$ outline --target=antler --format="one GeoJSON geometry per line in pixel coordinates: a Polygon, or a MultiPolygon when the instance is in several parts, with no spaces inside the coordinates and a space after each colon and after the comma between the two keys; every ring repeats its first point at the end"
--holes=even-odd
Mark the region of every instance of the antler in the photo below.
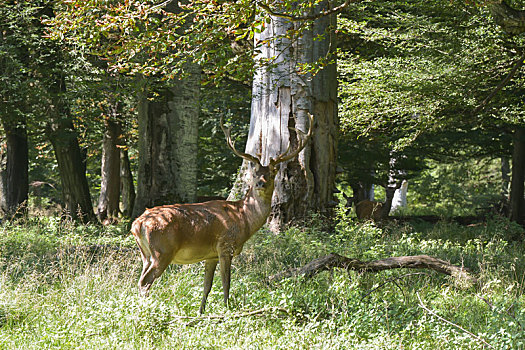
{"type": "Polygon", "coordinates": [[[221,116],[220,121],[220,125],[222,130],[225,135],[227,144],[234,154],[242,158],[252,162],[255,164],[261,165],[260,160],[256,157],[247,153],[241,152],[235,149],[234,143],[231,139],[231,127],[227,128],[224,126],[223,121],[223,116],[221,116]]]}
{"type": "Polygon", "coordinates": [[[296,157],[303,149],[313,134],[314,118],[312,114],[308,113],[309,118],[310,122],[309,129],[307,133],[305,133],[295,128],[290,128],[298,134],[299,138],[299,144],[296,150],[290,153],[289,153],[291,144],[290,142],[285,152],[277,156],[275,159],[271,158],[270,161],[270,166],[274,166],[278,164],[292,159],[296,157]]]}

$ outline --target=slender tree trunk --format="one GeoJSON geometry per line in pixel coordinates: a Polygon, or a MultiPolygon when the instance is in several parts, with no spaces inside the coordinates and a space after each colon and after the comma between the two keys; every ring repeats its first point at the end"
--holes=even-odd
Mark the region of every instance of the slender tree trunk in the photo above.
{"type": "Polygon", "coordinates": [[[383,202],[381,209],[381,219],[387,219],[391,210],[393,198],[396,190],[397,188],[394,186],[388,185],[385,189],[385,202],[383,202]]]}
{"type": "Polygon", "coordinates": [[[160,97],[154,100],[147,100],[145,93],[141,99],[139,110],[139,161],[137,194],[132,217],[138,217],[147,207],[180,202],[194,202],[196,195],[197,171],[198,114],[199,110],[200,67],[196,65],[186,65],[186,76],[170,86],[158,91],[160,97]]]}
{"type": "MultiPolygon", "coordinates": [[[[298,136],[290,127],[305,131],[309,128],[308,114],[314,115],[315,121],[314,134],[309,145],[301,152],[298,158],[283,164],[276,178],[276,186],[272,203],[272,210],[269,221],[272,229],[277,230],[293,220],[303,218],[310,211],[327,211],[334,205],[333,196],[336,168],[336,142],[338,125],[337,114],[337,87],[336,66],[332,60],[335,47],[335,16],[325,16],[315,21],[311,29],[298,28],[305,23],[291,22],[282,18],[267,15],[270,20],[265,26],[264,31],[256,35],[255,42],[259,53],[256,58],[257,62],[272,60],[273,66],[261,65],[257,68],[253,82],[252,107],[249,133],[246,148],[247,153],[260,156],[263,164],[268,164],[270,158],[284,152],[290,144],[292,149],[298,145],[298,136]],[[315,76],[300,70],[302,64],[315,62],[323,57],[327,58],[328,64],[315,76]],[[301,36],[288,39],[292,29],[299,30],[301,36]],[[261,41],[269,44],[258,45],[261,41]]],[[[249,163],[245,162],[241,171],[240,181],[245,182],[252,170],[249,163]]],[[[323,1],[317,12],[327,5],[323,1]]]]}
{"type": "Polygon", "coordinates": [[[510,209],[509,211],[511,220],[519,223],[523,223],[524,215],[524,191],[525,169],[525,128],[517,128],[514,133],[513,140],[512,171],[510,198],[510,209]]]}
{"type": "Polygon", "coordinates": [[[102,165],[101,166],[101,188],[98,202],[97,215],[100,221],[109,223],[118,217],[119,209],[120,187],[120,153],[119,146],[121,135],[121,127],[119,123],[109,119],[104,120],[105,130],[103,138],[102,165]]]}
{"type": "Polygon", "coordinates": [[[6,134],[6,143],[5,166],[2,188],[3,192],[2,197],[2,208],[5,215],[11,215],[17,211],[22,209],[22,206],[27,204],[29,184],[28,177],[28,143],[26,127],[24,123],[13,125],[12,122],[7,121],[3,123],[6,134]]]}
{"type": "Polygon", "coordinates": [[[122,212],[125,217],[131,217],[135,200],[135,190],[133,181],[133,177],[128,153],[128,150],[124,148],[121,148],[120,153],[120,172],[121,194],[122,212]]]}
{"type": "Polygon", "coordinates": [[[508,201],[509,197],[509,191],[511,180],[511,168],[510,163],[508,157],[501,157],[501,168],[502,182],[501,195],[504,200],[508,201]]]}

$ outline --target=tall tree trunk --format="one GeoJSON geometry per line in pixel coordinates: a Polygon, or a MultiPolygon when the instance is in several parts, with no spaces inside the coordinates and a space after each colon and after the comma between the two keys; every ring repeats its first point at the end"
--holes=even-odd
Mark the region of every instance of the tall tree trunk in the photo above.
{"type": "MultiPolygon", "coordinates": [[[[268,15],[270,20],[265,26],[264,31],[256,35],[254,43],[267,42],[257,47],[260,51],[256,58],[257,62],[273,59],[271,67],[263,64],[258,67],[254,76],[250,128],[246,149],[247,154],[260,155],[263,164],[268,164],[270,158],[284,152],[290,143],[292,149],[298,145],[298,136],[289,126],[304,131],[308,129],[308,114],[313,114],[315,118],[314,134],[309,145],[301,152],[298,158],[283,164],[276,178],[276,186],[272,203],[272,210],[269,221],[272,229],[276,230],[295,219],[303,218],[310,211],[324,212],[334,206],[333,193],[336,169],[336,142],[338,125],[337,114],[337,85],[336,68],[332,55],[335,51],[335,16],[327,16],[316,19],[311,28],[298,28],[306,24],[301,22],[291,22],[285,19],[268,15]],[[314,76],[309,73],[299,71],[302,64],[313,63],[322,58],[326,58],[329,63],[314,76]],[[294,30],[298,30],[301,36],[289,39],[288,36],[294,30]]],[[[249,163],[245,161],[240,179],[248,176],[251,171],[249,163]]],[[[326,8],[326,1],[315,12],[326,8]]]]}
{"type": "Polygon", "coordinates": [[[131,217],[136,196],[130,162],[127,148],[120,148],[120,182],[122,210],[122,214],[126,217],[131,217]]]}
{"type": "Polygon", "coordinates": [[[524,191],[525,169],[525,128],[520,127],[515,130],[513,137],[512,173],[510,196],[510,209],[509,211],[511,220],[519,223],[523,223],[524,216],[524,191]]]}
{"type": "Polygon", "coordinates": [[[141,99],[139,109],[139,161],[137,194],[132,217],[137,217],[148,207],[179,202],[194,202],[196,195],[197,170],[198,115],[199,111],[200,66],[192,64],[187,64],[185,77],[169,86],[158,91],[159,97],[153,100],[148,100],[145,93],[141,99]]]}
{"type": "Polygon", "coordinates": [[[97,222],[96,217],[94,213],[86,175],[86,168],[85,159],[82,155],[78,140],[76,131],[70,118],[65,116],[61,117],[59,116],[53,120],[48,127],[50,140],[52,144],[57,161],[62,185],[62,195],[67,213],[72,219],[84,222],[97,222]]]}
{"type": "Polygon", "coordinates": [[[5,167],[3,178],[2,191],[2,209],[5,215],[11,215],[22,208],[23,205],[27,204],[29,184],[28,177],[28,145],[27,132],[25,123],[21,123],[14,125],[12,121],[5,121],[3,124],[6,135],[6,144],[5,167]]]}
{"type": "Polygon", "coordinates": [[[109,223],[118,217],[119,209],[120,187],[120,153],[119,146],[121,135],[121,127],[119,123],[108,118],[104,121],[105,129],[103,140],[102,162],[101,169],[101,188],[98,202],[97,215],[101,222],[109,223]]]}
{"type": "MultiPolygon", "coordinates": [[[[42,68],[50,74],[48,90],[51,96],[49,112],[49,121],[46,127],[48,136],[51,142],[57,161],[62,187],[62,197],[66,212],[72,219],[84,222],[97,222],[92,203],[87,180],[85,158],[82,153],[79,145],[77,133],[75,129],[65,95],[66,89],[66,83],[62,66],[59,64],[67,59],[60,46],[50,43],[48,59],[43,63],[42,68]]],[[[53,1],[43,5],[42,13],[50,18],[54,17],[53,1]]]]}

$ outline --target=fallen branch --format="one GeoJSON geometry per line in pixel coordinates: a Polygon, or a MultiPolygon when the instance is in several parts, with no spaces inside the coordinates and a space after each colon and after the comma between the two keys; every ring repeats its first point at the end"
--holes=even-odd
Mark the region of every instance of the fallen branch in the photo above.
{"type": "Polygon", "coordinates": [[[302,267],[298,268],[292,268],[269,277],[269,282],[275,282],[288,277],[303,275],[308,279],[320,272],[339,268],[356,271],[369,272],[377,272],[385,270],[401,268],[422,269],[431,269],[438,272],[459,278],[471,283],[476,283],[476,278],[468,274],[466,268],[453,265],[446,261],[425,255],[393,257],[369,262],[365,262],[355,259],[348,258],[335,253],[328,255],[314,260],[302,267]]]}

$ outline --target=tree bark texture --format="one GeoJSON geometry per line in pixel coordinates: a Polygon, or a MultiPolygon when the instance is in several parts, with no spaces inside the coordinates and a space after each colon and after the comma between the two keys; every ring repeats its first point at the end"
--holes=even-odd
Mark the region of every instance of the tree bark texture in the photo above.
{"type": "Polygon", "coordinates": [[[118,216],[119,210],[120,188],[120,151],[119,147],[121,138],[121,127],[118,122],[107,118],[104,122],[105,128],[103,138],[102,160],[101,169],[101,186],[97,209],[97,216],[101,222],[115,220],[118,216]]]}
{"type": "Polygon", "coordinates": [[[509,211],[511,220],[519,223],[523,223],[525,215],[524,210],[524,191],[525,169],[525,128],[520,127],[515,130],[513,137],[512,173],[510,196],[510,209],[509,211]]]}
{"type": "Polygon", "coordinates": [[[21,208],[22,205],[27,204],[29,186],[28,169],[28,144],[27,131],[25,123],[18,123],[14,126],[12,121],[5,121],[3,124],[4,130],[6,134],[5,165],[2,188],[2,209],[5,215],[11,215],[21,208]]]}
{"type": "MultiPolygon", "coordinates": [[[[332,59],[335,51],[335,16],[327,16],[317,19],[310,29],[302,29],[300,36],[290,39],[286,37],[290,30],[299,30],[304,23],[300,22],[291,22],[285,19],[268,15],[271,23],[266,23],[265,30],[255,36],[255,44],[259,52],[256,58],[257,62],[270,61],[271,65],[260,64],[256,70],[253,83],[252,105],[250,127],[246,148],[246,152],[260,157],[263,164],[268,164],[270,158],[282,153],[290,146],[292,150],[298,145],[298,135],[290,127],[305,131],[309,128],[308,114],[314,115],[315,121],[314,133],[309,145],[301,152],[298,158],[283,164],[276,178],[276,186],[272,202],[272,210],[269,221],[271,228],[277,230],[294,219],[302,218],[310,211],[325,211],[333,205],[333,193],[336,169],[336,142],[338,125],[337,114],[337,83],[335,62],[330,61],[316,76],[300,71],[301,64],[313,63],[322,58],[332,59]],[[261,41],[269,44],[258,45],[261,41]]],[[[246,161],[241,172],[251,173],[250,164],[246,161]]],[[[318,11],[327,4],[323,2],[318,11]]]]}
{"type": "Polygon", "coordinates": [[[328,255],[314,260],[300,268],[293,268],[276,274],[269,277],[269,282],[277,282],[285,278],[302,275],[308,278],[312,277],[320,272],[339,268],[356,271],[369,272],[377,272],[392,269],[404,268],[419,269],[431,269],[438,272],[462,279],[470,283],[476,283],[477,279],[469,274],[465,267],[453,265],[443,260],[426,255],[411,256],[391,257],[379,260],[369,262],[365,262],[333,253],[328,255]]]}
{"type": "Polygon", "coordinates": [[[81,150],[79,145],[76,131],[70,118],[66,116],[58,116],[49,126],[49,137],[52,144],[57,161],[62,185],[62,195],[67,213],[74,219],[79,219],[84,222],[97,222],[96,217],[94,213],[86,175],[85,157],[82,156],[81,150]]]}
{"type": "Polygon", "coordinates": [[[122,214],[126,217],[131,217],[135,200],[135,190],[133,181],[133,177],[128,153],[128,149],[122,148],[120,150],[120,176],[121,208],[122,214]]]}
{"type": "Polygon", "coordinates": [[[159,97],[149,100],[143,95],[139,108],[139,161],[137,194],[132,217],[138,217],[146,208],[155,206],[180,202],[193,202],[196,198],[198,126],[200,75],[200,66],[188,64],[185,77],[169,86],[158,90],[159,97]]]}

